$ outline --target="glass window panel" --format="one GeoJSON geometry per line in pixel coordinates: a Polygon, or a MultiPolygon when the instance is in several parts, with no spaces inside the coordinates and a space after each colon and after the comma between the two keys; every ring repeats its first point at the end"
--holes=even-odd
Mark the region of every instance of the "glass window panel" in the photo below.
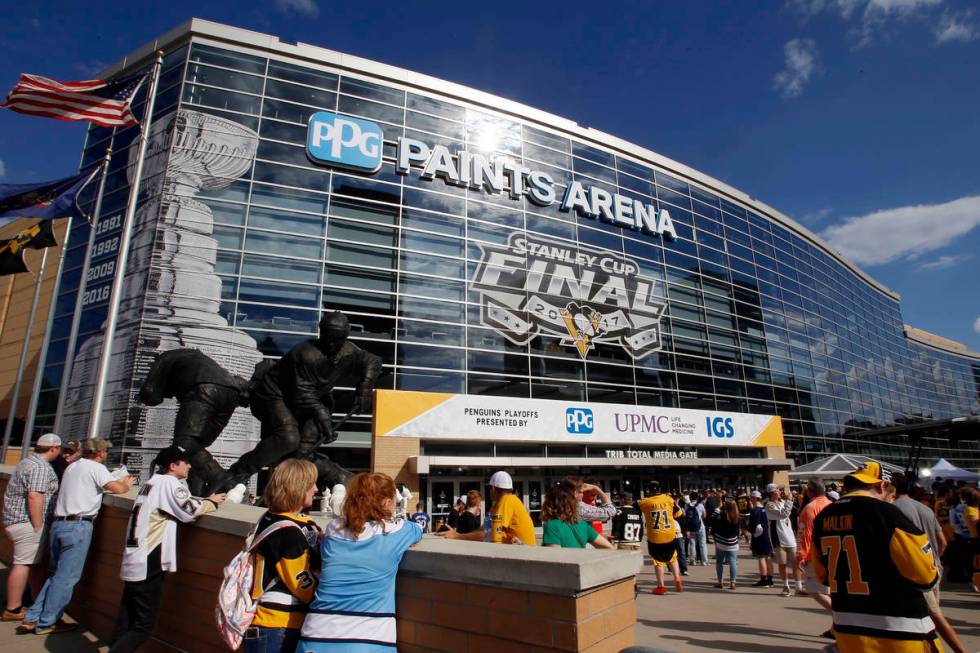
{"type": "Polygon", "coordinates": [[[332,90],[336,88],[338,76],[334,74],[270,59],[268,69],[268,76],[332,90]]]}
{"type": "Polygon", "coordinates": [[[396,300],[394,295],[369,293],[359,290],[347,290],[324,287],[323,292],[323,308],[327,310],[339,310],[343,312],[352,311],[374,312],[386,315],[394,315],[396,300]]]}
{"type": "MultiPolygon", "coordinates": [[[[293,209],[316,213],[324,213],[328,199],[328,195],[276,187],[255,183],[252,190],[252,203],[288,209],[293,209]]],[[[322,221],[322,217],[317,219],[322,221]]]]}
{"type": "Polygon", "coordinates": [[[239,228],[215,225],[213,229],[213,237],[217,242],[219,247],[223,249],[241,249],[242,245],[243,231],[239,228]]]}
{"type": "Polygon", "coordinates": [[[464,338],[464,327],[440,323],[401,319],[398,321],[399,339],[403,341],[430,343],[444,345],[453,345],[462,346],[464,338]]]}
{"type": "Polygon", "coordinates": [[[399,125],[403,124],[404,109],[374,102],[368,100],[341,95],[339,100],[338,111],[349,114],[399,125]]]}
{"type": "Polygon", "coordinates": [[[302,214],[279,210],[261,208],[254,206],[249,210],[249,226],[254,227],[321,237],[323,233],[324,220],[322,216],[302,214]]]}
{"type": "MultiPolygon", "coordinates": [[[[322,108],[304,106],[283,101],[276,100],[266,97],[263,103],[263,115],[267,117],[283,121],[288,121],[298,123],[304,123],[302,129],[305,134],[306,130],[305,126],[312,115],[322,108]]],[[[333,106],[332,104],[328,107],[332,110],[333,106]]],[[[305,143],[305,136],[303,140],[305,143]]]]}
{"type": "Polygon", "coordinates": [[[315,286],[308,286],[297,284],[288,284],[246,279],[241,279],[239,294],[239,301],[269,302],[315,308],[320,304],[319,288],[315,286]]]}
{"type": "Polygon", "coordinates": [[[461,373],[442,372],[436,373],[419,370],[405,370],[399,369],[396,378],[396,385],[399,390],[432,392],[463,393],[465,389],[465,375],[461,373]]]}
{"type": "Polygon", "coordinates": [[[236,326],[244,328],[253,328],[308,332],[312,333],[316,330],[319,315],[316,310],[309,311],[295,308],[242,303],[240,301],[237,305],[236,316],[236,326]]]}
{"type": "Polygon", "coordinates": [[[312,164],[306,154],[305,147],[263,140],[259,144],[258,150],[256,156],[259,159],[264,159],[280,163],[292,164],[299,166],[311,166],[312,164]]]}
{"type": "Polygon", "coordinates": [[[403,208],[402,226],[423,230],[437,232],[452,236],[463,237],[465,229],[464,219],[432,213],[417,209],[407,207],[403,208]]]}
{"type": "Polygon", "coordinates": [[[406,111],[406,125],[421,130],[441,134],[460,141],[464,140],[464,129],[462,123],[454,122],[441,119],[433,116],[415,112],[416,111],[406,111]]]}
{"type": "Polygon", "coordinates": [[[340,86],[341,93],[347,93],[361,97],[385,102],[399,106],[405,105],[405,91],[398,89],[344,75],[341,79],[340,86]]]}
{"type": "Polygon", "coordinates": [[[411,206],[424,209],[460,215],[464,214],[464,200],[456,197],[405,187],[403,201],[406,206],[411,206]]]}
{"type": "Polygon", "coordinates": [[[284,279],[314,283],[318,283],[320,274],[320,263],[312,262],[245,254],[242,274],[248,276],[264,277],[274,279],[284,279]]]}
{"type": "Polygon", "coordinates": [[[568,152],[570,148],[570,144],[569,139],[525,125],[524,124],[523,129],[524,136],[527,140],[553,148],[564,152],[568,152]]]}
{"type": "Polygon", "coordinates": [[[245,212],[246,206],[243,204],[235,204],[213,201],[203,201],[210,208],[213,219],[216,224],[224,224],[243,225],[245,222],[245,212]]]}
{"type": "Polygon", "coordinates": [[[200,44],[194,44],[191,49],[190,62],[208,63],[224,67],[260,74],[264,73],[266,66],[266,59],[237,52],[200,44]]]}
{"type": "Polygon", "coordinates": [[[463,107],[430,97],[416,94],[409,92],[408,95],[407,107],[459,121],[465,120],[465,111],[463,107]]]}
{"type": "Polygon", "coordinates": [[[353,199],[341,198],[334,198],[331,203],[330,210],[331,215],[345,217],[355,218],[383,224],[397,224],[399,207],[353,199]]]}
{"type": "Polygon", "coordinates": [[[205,87],[189,83],[184,84],[183,101],[192,105],[211,107],[254,115],[258,115],[261,102],[261,97],[230,91],[205,87]]]}
{"type": "Polygon", "coordinates": [[[262,93],[263,77],[241,73],[190,62],[187,67],[186,80],[189,82],[222,87],[234,90],[252,93],[262,93]]]}
{"type": "Polygon", "coordinates": [[[473,394],[513,397],[528,397],[530,388],[526,378],[519,378],[478,374],[471,374],[467,375],[468,383],[468,393],[473,394]]]}
{"type": "Polygon", "coordinates": [[[303,126],[291,124],[274,120],[263,120],[261,127],[260,135],[264,138],[269,138],[301,145],[305,146],[307,135],[307,128],[303,126]]]}
{"type": "Polygon", "coordinates": [[[280,99],[313,106],[320,110],[333,110],[336,105],[336,94],[332,92],[277,80],[269,79],[266,84],[265,95],[270,98],[280,99]]]}
{"type": "Polygon", "coordinates": [[[283,234],[255,231],[250,230],[246,236],[245,247],[247,251],[295,256],[319,259],[322,251],[322,240],[283,234]]]}
{"type": "Polygon", "coordinates": [[[254,179],[258,181],[322,191],[326,191],[329,178],[329,171],[278,165],[267,162],[256,162],[254,170],[254,179]]]}
{"type": "Polygon", "coordinates": [[[394,292],[396,287],[395,273],[390,271],[366,270],[362,268],[352,268],[340,265],[328,264],[324,268],[324,276],[323,283],[336,286],[341,286],[349,288],[375,291],[394,292]]]}
{"type": "Polygon", "coordinates": [[[527,376],[529,360],[526,355],[502,352],[470,351],[468,355],[468,370],[472,371],[495,372],[527,376]]]}
{"type": "Polygon", "coordinates": [[[342,263],[349,263],[382,269],[395,269],[396,252],[388,249],[343,243],[335,243],[328,240],[326,261],[342,263]]]}
{"type": "Polygon", "coordinates": [[[403,344],[399,343],[396,362],[400,365],[416,367],[425,367],[462,370],[464,365],[465,350],[439,347],[430,347],[414,344],[403,344]]]}
{"type": "Polygon", "coordinates": [[[408,249],[455,257],[463,257],[463,242],[458,239],[419,232],[404,230],[402,234],[402,247],[408,249]]]}
{"type": "Polygon", "coordinates": [[[429,299],[419,299],[402,296],[399,301],[399,315],[410,318],[436,320],[450,322],[463,323],[464,305],[451,302],[433,302],[429,299]]]}
{"type": "Polygon", "coordinates": [[[382,245],[391,247],[397,244],[397,229],[386,225],[360,223],[333,218],[329,221],[328,236],[329,240],[349,240],[362,243],[382,245]]]}
{"type": "Polygon", "coordinates": [[[423,296],[441,300],[464,301],[466,292],[464,282],[422,277],[417,277],[413,275],[402,275],[399,290],[403,294],[423,296]]]}
{"type": "Polygon", "coordinates": [[[419,254],[404,251],[401,256],[401,269],[405,271],[456,278],[463,278],[463,262],[461,261],[429,255],[419,254]]]}

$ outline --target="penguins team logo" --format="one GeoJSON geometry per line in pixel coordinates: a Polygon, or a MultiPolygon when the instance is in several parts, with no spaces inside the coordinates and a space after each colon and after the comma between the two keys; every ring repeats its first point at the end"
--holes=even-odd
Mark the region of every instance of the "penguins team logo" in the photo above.
{"type": "Polygon", "coordinates": [[[516,344],[525,344],[540,333],[562,336],[561,345],[575,348],[584,359],[598,343],[619,344],[633,359],[639,359],[662,348],[660,319],[666,307],[665,301],[654,294],[657,282],[640,276],[638,264],[631,259],[591,247],[557,244],[513,234],[505,246],[481,245],[482,258],[471,282],[471,288],[480,294],[481,322],[516,344]]]}

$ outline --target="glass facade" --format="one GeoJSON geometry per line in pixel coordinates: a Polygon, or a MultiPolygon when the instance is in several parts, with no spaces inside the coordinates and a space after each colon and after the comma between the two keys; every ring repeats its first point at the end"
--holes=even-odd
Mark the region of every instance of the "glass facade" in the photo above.
{"type": "MultiPolygon", "coordinates": [[[[903,464],[909,453],[904,437],[881,441],[864,437],[866,430],[909,422],[980,413],[980,359],[920,344],[905,337],[899,301],[829,252],[812,235],[700,178],[686,178],[679,172],[588,138],[478,103],[320,63],[290,59],[286,54],[220,46],[188,38],[169,49],[159,85],[154,120],[179,110],[219,117],[258,136],[253,158],[241,175],[199,190],[194,198],[213,216],[214,272],[220,280],[221,329],[249,335],[263,357],[276,357],[315,332],[319,311],[339,309],[351,318],[354,342],[384,359],[384,388],[676,407],[781,415],[788,454],[800,464],[833,452],[864,454],[903,464]],[[519,345],[487,324],[473,280],[487,248],[506,246],[514,237],[603,252],[637,263],[641,277],[653,282],[651,298],[667,305],[659,322],[661,349],[636,359],[615,343],[594,343],[586,357],[560,337],[541,332],[519,345]],[[399,136],[493,158],[501,156],[552,177],[559,197],[574,180],[669,212],[678,237],[671,240],[527,199],[422,178],[418,167],[399,175],[394,157],[399,136]],[[318,110],[367,119],[384,129],[383,162],[377,174],[358,173],[316,165],[306,155],[307,122],[318,110]]],[[[80,223],[71,234],[45,368],[37,428],[44,431],[54,423],[80,278],[88,275],[76,350],[102,327],[119,236],[117,223],[128,193],[125,152],[136,130],[91,128],[81,164],[95,163],[110,145],[114,151],[92,263],[82,270],[88,226],[80,223]]],[[[922,455],[970,468],[980,465],[977,444],[930,441],[922,455]]],[[[367,446],[368,418],[347,424],[350,447],[367,446]]],[[[159,240],[147,240],[149,270],[159,266],[159,240]]],[[[168,142],[171,169],[184,144],[176,138],[168,142]]]]}

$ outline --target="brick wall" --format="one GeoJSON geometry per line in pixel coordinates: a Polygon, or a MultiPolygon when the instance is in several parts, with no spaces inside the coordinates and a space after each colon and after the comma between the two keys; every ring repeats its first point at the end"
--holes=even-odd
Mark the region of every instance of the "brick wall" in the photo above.
{"type": "Polygon", "coordinates": [[[635,643],[634,629],[636,620],[635,580],[631,578],[573,596],[559,596],[543,593],[401,575],[397,583],[398,650],[403,653],[438,651],[457,653],[504,653],[511,652],[543,653],[547,651],[586,651],[590,653],[614,653],[635,643]]]}

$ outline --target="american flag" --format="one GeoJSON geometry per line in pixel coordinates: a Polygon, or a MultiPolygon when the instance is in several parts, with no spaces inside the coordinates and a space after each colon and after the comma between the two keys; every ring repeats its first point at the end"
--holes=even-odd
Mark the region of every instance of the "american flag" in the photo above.
{"type": "Polygon", "coordinates": [[[17,112],[69,121],[88,121],[104,127],[112,127],[133,125],[139,123],[131,111],[131,103],[146,75],[131,77],[115,82],[96,80],[72,82],[63,82],[36,75],[22,74],[18,83],[0,106],[17,112]]]}

